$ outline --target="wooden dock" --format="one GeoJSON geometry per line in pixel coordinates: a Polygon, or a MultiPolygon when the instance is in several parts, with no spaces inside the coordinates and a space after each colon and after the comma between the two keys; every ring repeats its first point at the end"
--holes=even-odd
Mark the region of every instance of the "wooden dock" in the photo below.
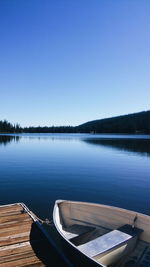
{"type": "Polygon", "coordinates": [[[40,228],[36,216],[31,212],[28,209],[24,204],[20,203],[15,204],[0,206],[0,267],[4,267],[35,266],[64,266],[62,261],[60,265],[53,265],[52,262],[54,259],[56,253],[48,241],[48,240],[40,228]]]}

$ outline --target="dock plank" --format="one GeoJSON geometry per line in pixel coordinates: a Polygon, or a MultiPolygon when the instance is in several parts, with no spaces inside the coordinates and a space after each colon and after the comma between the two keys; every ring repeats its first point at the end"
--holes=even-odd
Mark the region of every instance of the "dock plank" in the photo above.
{"type": "MultiPolygon", "coordinates": [[[[42,263],[36,256],[29,256],[31,257],[27,257],[22,259],[13,260],[8,262],[2,263],[0,263],[0,267],[11,267],[9,266],[14,267],[14,266],[16,267],[23,266],[27,266],[27,265],[31,266],[31,264],[40,263],[42,263]]],[[[45,266],[46,265],[42,264],[41,266],[45,266]]]]}
{"type": "Polygon", "coordinates": [[[36,256],[32,249],[30,249],[27,251],[22,250],[22,252],[15,254],[11,254],[6,256],[2,256],[0,259],[0,264],[13,261],[22,259],[31,257],[36,256]]]}
{"type": "Polygon", "coordinates": [[[0,217],[0,224],[9,222],[14,221],[22,221],[28,218],[30,216],[26,213],[23,213],[22,215],[21,212],[18,216],[16,215],[9,215],[0,217]]]}
{"type": "Polygon", "coordinates": [[[4,229],[6,228],[1,229],[1,233],[0,238],[13,235],[21,233],[28,231],[32,230],[31,229],[31,224],[29,223],[27,224],[23,224],[22,227],[14,226],[16,227],[11,227],[4,229]]]}
{"type": "Polygon", "coordinates": [[[19,204],[16,204],[12,205],[8,205],[0,206],[0,215],[3,213],[11,212],[16,211],[20,211],[24,208],[19,204]]]}
{"type": "Polygon", "coordinates": [[[0,224],[0,231],[4,228],[10,228],[12,226],[20,225],[20,228],[22,224],[30,222],[28,223],[32,223],[32,222],[31,218],[27,218],[21,221],[16,221],[18,220],[14,221],[10,221],[3,223],[0,224]]]}
{"type": "Polygon", "coordinates": [[[9,211],[11,212],[3,213],[5,212],[1,213],[0,212],[0,217],[6,216],[4,217],[11,215],[17,215],[21,214],[21,211],[9,211]]]}
{"type": "Polygon", "coordinates": [[[19,231],[21,229],[31,228],[31,222],[29,221],[24,221],[26,222],[22,221],[24,222],[13,224],[11,224],[7,225],[7,228],[6,225],[3,225],[4,226],[0,228],[0,232],[1,234],[5,232],[14,232],[18,230],[19,231]]]}
{"type": "Polygon", "coordinates": [[[9,244],[14,244],[22,242],[28,241],[30,237],[30,231],[29,231],[27,232],[26,232],[19,234],[8,236],[0,238],[0,246],[11,245],[9,244]]]}
{"type": "Polygon", "coordinates": [[[31,266],[36,267],[45,266],[49,266],[50,256],[50,248],[48,242],[43,234],[29,213],[25,210],[23,206],[19,204],[14,205],[0,206],[0,267],[9,267],[31,266]]]}
{"type": "Polygon", "coordinates": [[[25,241],[27,242],[17,243],[19,244],[13,244],[8,246],[8,245],[1,247],[0,248],[0,257],[4,257],[3,256],[5,257],[11,255],[20,253],[32,250],[31,245],[29,241],[25,241]]]}

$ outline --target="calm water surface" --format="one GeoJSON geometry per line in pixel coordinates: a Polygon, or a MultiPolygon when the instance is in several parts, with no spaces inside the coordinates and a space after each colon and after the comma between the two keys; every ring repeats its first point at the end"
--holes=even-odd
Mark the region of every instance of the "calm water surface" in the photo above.
{"type": "Polygon", "coordinates": [[[74,134],[28,134],[26,135],[0,135],[0,204],[4,204],[18,202],[23,202],[34,212],[39,216],[43,217],[52,218],[52,209],[56,199],[64,199],[86,201],[107,204],[138,211],[150,215],[150,136],[99,135],[92,135],[84,134],[80,135],[74,134]]]}

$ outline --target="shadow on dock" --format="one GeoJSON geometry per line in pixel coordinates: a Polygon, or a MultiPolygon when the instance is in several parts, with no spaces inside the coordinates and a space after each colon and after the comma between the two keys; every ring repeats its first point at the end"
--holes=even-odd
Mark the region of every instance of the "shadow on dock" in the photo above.
{"type": "Polygon", "coordinates": [[[42,227],[38,227],[36,223],[34,223],[36,222],[32,223],[30,235],[30,243],[33,250],[36,256],[43,264],[43,266],[53,266],[62,267],[69,266],[53,245],[53,241],[48,240],[46,236],[42,233],[42,232],[40,228],[42,227]]]}

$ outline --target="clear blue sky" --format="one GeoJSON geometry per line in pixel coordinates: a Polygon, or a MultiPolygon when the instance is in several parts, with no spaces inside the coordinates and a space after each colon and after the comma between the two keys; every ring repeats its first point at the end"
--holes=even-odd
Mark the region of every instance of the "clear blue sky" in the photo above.
{"type": "Polygon", "coordinates": [[[14,124],[18,122],[21,126],[38,125],[77,125],[87,121],[131,113],[150,109],[150,0],[47,0],[0,0],[0,120],[6,119],[14,124]]]}

